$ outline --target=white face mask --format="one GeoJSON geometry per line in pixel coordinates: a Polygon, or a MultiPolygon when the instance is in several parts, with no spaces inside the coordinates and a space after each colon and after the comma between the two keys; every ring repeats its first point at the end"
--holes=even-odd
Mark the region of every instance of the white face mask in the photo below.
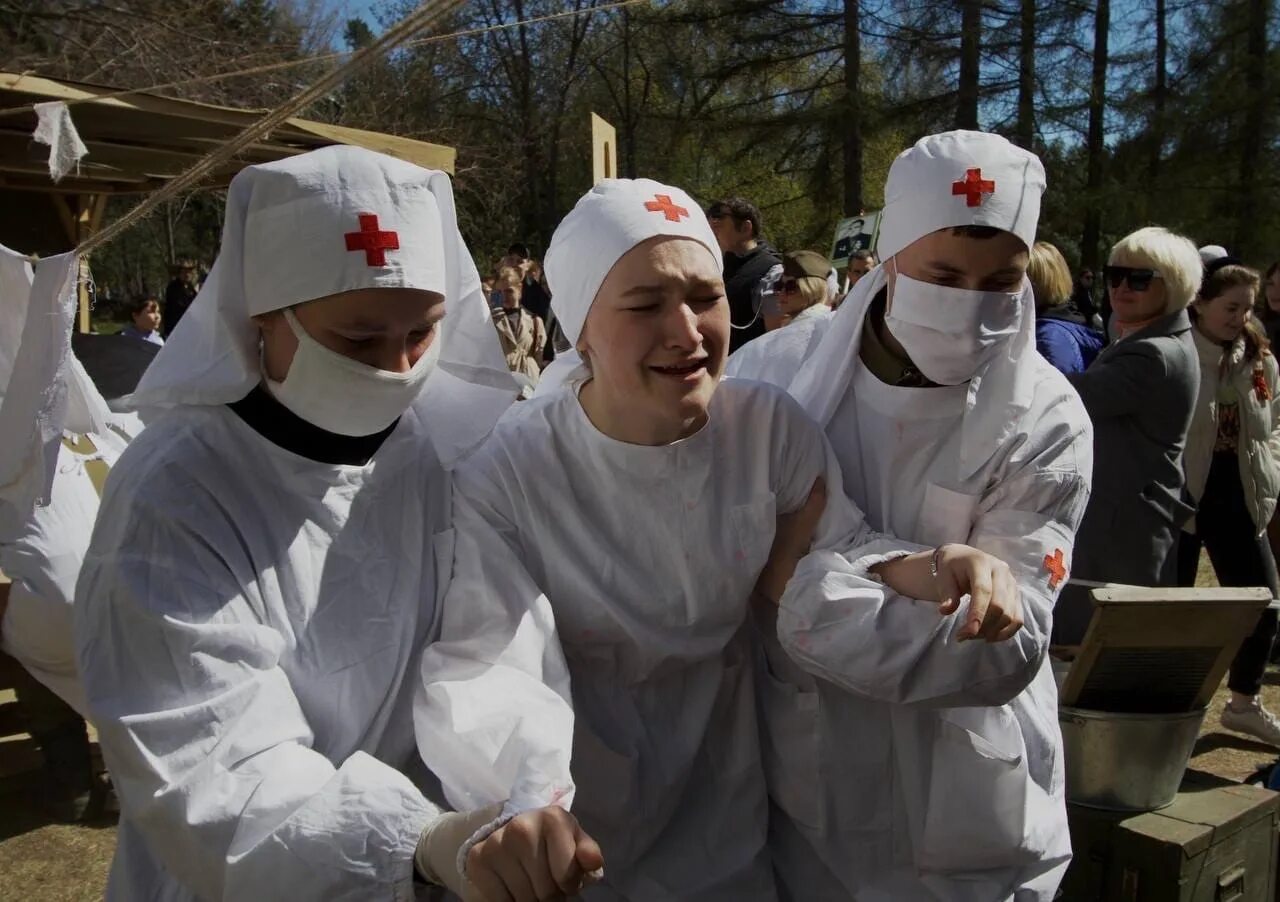
{"type": "Polygon", "coordinates": [[[989,358],[995,347],[1015,334],[1019,326],[1022,291],[992,292],[947,287],[912,279],[899,272],[895,273],[890,310],[885,317],[886,326],[924,376],[939,385],[957,385],[969,381],[989,358]]]}
{"type": "Polygon", "coordinates": [[[396,373],[371,367],[326,348],[309,335],[290,309],[283,310],[285,319],[298,341],[298,346],[285,379],[281,383],[266,378],[267,387],[274,397],[297,416],[326,431],[348,436],[370,435],[386,429],[414,402],[426,380],[435,369],[441,346],[440,335],[436,335],[428,349],[406,373],[396,373]]]}

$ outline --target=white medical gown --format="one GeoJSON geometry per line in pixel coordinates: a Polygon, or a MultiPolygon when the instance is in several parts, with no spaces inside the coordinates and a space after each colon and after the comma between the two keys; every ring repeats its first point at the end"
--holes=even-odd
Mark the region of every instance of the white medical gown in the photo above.
{"type": "MultiPolygon", "coordinates": [[[[439,641],[423,655],[424,687],[414,709],[420,750],[457,808],[507,800],[508,814],[557,802],[571,807],[605,854],[605,882],[585,895],[596,900],[772,900],[776,897],[766,850],[767,803],[759,752],[749,596],[770,551],[778,514],[799,508],[818,475],[827,478],[829,501],[816,544],[859,573],[888,554],[909,550],[872,534],[842,494],[833,458],[820,430],[779,390],[757,383],[725,382],[714,396],[707,425],[690,438],[665,446],[632,446],[604,436],[589,422],[571,386],[511,409],[482,448],[455,475],[456,556],[439,641]]],[[[855,576],[844,599],[875,610],[890,604],[878,582],[855,576]]],[[[936,606],[923,620],[937,621],[936,606]]]]}
{"type": "Polygon", "coordinates": [[[124,811],[108,895],[119,900],[413,899],[413,853],[422,830],[438,810],[402,772],[414,758],[411,675],[433,627],[438,562],[450,560],[449,485],[412,408],[365,466],[319,464],[268,442],[225,406],[180,408],[153,423],[132,443],[111,474],[77,592],[75,636],[90,709],[124,811]]]}

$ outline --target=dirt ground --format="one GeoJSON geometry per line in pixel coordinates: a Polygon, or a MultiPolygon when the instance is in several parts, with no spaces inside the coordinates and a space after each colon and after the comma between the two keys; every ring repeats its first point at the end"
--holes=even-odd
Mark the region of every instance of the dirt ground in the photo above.
{"type": "MultiPolygon", "coordinates": [[[[111,821],[72,826],[50,823],[42,807],[38,751],[28,736],[19,735],[0,738],[0,876],[0,900],[6,902],[78,902],[101,899],[115,844],[115,823],[111,821]]],[[[0,705],[12,701],[13,695],[10,690],[0,693],[0,705]]]]}
{"type": "MultiPolygon", "coordinates": [[[[71,826],[50,823],[41,810],[37,751],[29,738],[23,735],[4,737],[6,731],[0,723],[0,876],[0,902],[84,902],[101,899],[115,843],[115,824],[110,822],[71,826]]],[[[1223,730],[1217,722],[1228,695],[1224,685],[1212,701],[1190,767],[1236,781],[1246,780],[1261,768],[1276,761],[1280,750],[1223,730]]],[[[1264,704],[1271,710],[1280,713],[1280,668],[1270,669],[1263,691],[1264,704]]],[[[1211,572],[1202,560],[1201,585],[1215,585],[1211,572]]],[[[11,691],[0,692],[0,706],[12,699],[11,691]]]]}

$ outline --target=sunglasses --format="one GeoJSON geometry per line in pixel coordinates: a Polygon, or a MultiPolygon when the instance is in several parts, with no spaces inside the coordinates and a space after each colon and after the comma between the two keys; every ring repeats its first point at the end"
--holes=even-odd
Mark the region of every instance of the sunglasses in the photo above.
{"type": "Polygon", "coordinates": [[[798,281],[795,279],[787,279],[780,282],[778,286],[778,292],[784,294],[796,292],[799,290],[798,281]]]}
{"type": "Polygon", "coordinates": [[[1136,292],[1143,292],[1148,290],[1154,278],[1162,278],[1161,273],[1157,270],[1149,268],[1138,268],[1118,266],[1105,266],[1104,271],[1105,277],[1111,288],[1119,288],[1122,283],[1127,281],[1129,288],[1136,292]]]}

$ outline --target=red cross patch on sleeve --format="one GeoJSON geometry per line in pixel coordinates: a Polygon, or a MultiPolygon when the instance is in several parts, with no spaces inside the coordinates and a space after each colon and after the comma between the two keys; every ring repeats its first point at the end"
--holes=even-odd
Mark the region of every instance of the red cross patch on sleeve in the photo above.
{"type": "Polygon", "coordinates": [[[1043,563],[1048,575],[1048,582],[1051,589],[1056,589],[1067,576],[1068,572],[1063,550],[1059,548],[1051,555],[1045,555],[1043,563]]]}

